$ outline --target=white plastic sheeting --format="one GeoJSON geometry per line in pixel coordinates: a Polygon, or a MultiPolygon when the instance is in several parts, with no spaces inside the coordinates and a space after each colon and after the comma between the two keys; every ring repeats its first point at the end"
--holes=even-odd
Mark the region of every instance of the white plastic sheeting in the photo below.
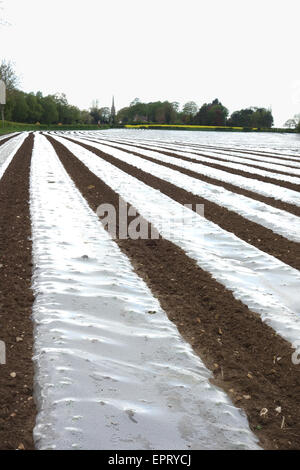
{"type": "Polygon", "coordinates": [[[176,146],[176,149],[180,150],[184,150],[194,152],[201,154],[203,153],[207,156],[212,156],[230,161],[232,161],[243,164],[250,164],[271,170],[276,170],[285,173],[289,173],[293,174],[298,175],[300,174],[300,163],[292,157],[278,157],[280,156],[272,157],[266,156],[261,154],[259,155],[243,153],[244,152],[235,152],[222,150],[210,150],[185,146],[176,146]]]}
{"type": "Polygon", "coordinates": [[[0,141],[1,141],[9,137],[11,137],[17,134],[16,132],[14,133],[7,134],[0,136],[0,141]]]}
{"type": "MultiPolygon", "coordinates": [[[[281,200],[284,202],[300,206],[300,192],[292,190],[273,184],[242,176],[229,173],[225,171],[209,167],[204,164],[185,161],[175,157],[170,157],[158,152],[150,150],[139,149],[136,150],[141,154],[163,162],[170,163],[172,164],[218,180],[227,183],[237,186],[244,189],[252,191],[267,197],[273,197],[274,199],[281,200]]],[[[129,146],[118,144],[119,147],[130,151],[134,150],[129,146]]],[[[92,143],[81,138],[76,138],[89,145],[92,143]]]]}
{"type": "MultiPolygon", "coordinates": [[[[89,133],[94,136],[100,136],[111,139],[117,139],[121,138],[137,140],[148,140],[149,143],[156,142],[164,144],[180,144],[196,146],[206,146],[210,149],[216,147],[226,149],[232,149],[257,153],[261,153],[265,155],[280,156],[293,156],[299,160],[300,158],[300,134],[283,133],[245,132],[215,132],[207,131],[165,130],[149,129],[145,130],[141,129],[107,129],[109,130],[90,131],[89,133]]],[[[68,131],[77,135],[82,134],[86,135],[86,131],[68,131]]]]}
{"type": "Polygon", "coordinates": [[[300,276],[299,272],[275,258],[263,252],[188,209],[156,190],[148,186],[103,160],[91,152],[76,144],[56,136],[54,138],[62,143],[96,175],[100,178],[124,199],[136,208],[143,217],[155,226],[162,235],[183,249],[187,255],[196,260],[199,266],[212,274],[215,279],[232,291],[234,296],[245,304],[251,309],[261,315],[262,319],[284,338],[292,343],[300,339],[300,299],[298,294],[300,286],[300,276]]]}
{"type": "Polygon", "coordinates": [[[99,141],[101,140],[108,143],[112,142],[138,146],[136,145],[144,146],[151,149],[172,150],[178,150],[184,152],[194,152],[209,157],[215,157],[243,164],[246,163],[263,167],[261,168],[276,169],[280,171],[288,173],[293,173],[293,169],[296,169],[295,175],[299,175],[300,163],[300,155],[299,158],[292,156],[289,157],[275,153],[273,157],[268,154],[257,154],[242,150],[221,148],[205,146],[187,143],[164,143],[164,142],[139,139],[119,138],[116,136],[113,138],[102,133],[83,131],[79,132],[69,131],[64,134],[71,137],[73,136],[99,141]],[[269,163],[272,165],[264,165],[269,163]]]}
{"type": "MultiPolygon", "coordinates": [[[[189,157],[193,159],[192,155],[201,156],[208,157],[208,160],[202,160],[217,164],[222,165],[223,161],[215,160],[219,158],[222,160],[229,162],[258,166],[267,170],[275,170],[284,173],[289,173],[299,177],[300,173],[300,162],[298,163],[292,160],[279,160],[278,157],[274,158],[261,156],[249,155],[241,153],[240,154],[230,151],[223,151],[209,150],[195,147],[179,145],[174,145],[159,144],[156,142],[151,143],[142,141],[129,141],[124,139],[119,142],[124,144],[145,146],[148,148],[154,148],[163,151],[179,151],[181,156],[190,153],[189,157]]],[[[247,171],[248,166],[244,166],[242,170],[247,171]]],[[[255,174],[255,167],[250,170],[255,174]]],[[[114,142],[116,143],[120,140],[114,142]]]]}
{"type": "Polygon", "coordinates": [[[112,240],[64,170],[51,145],[43,136],[35,134],[31,173],[31,214],[35,271],[34,276],[34,289],[37,297],[34,306],[36,383],[35,388],[38,410],[34,435],[37,449],[258,449],[256,437],[250,431],[244,414],[232,405],[226,394],[209,383],[210,373],[181,337],[145,284],[134,272],[127,258],[112,240]]]}
{"type": "Polygon", "coordinates": [[[27,131],[23,133],[10,140],[1,146],[0,147],[0,180],[11,162],[16,153],[19,149],[28,135],[27,131]]]}
{"type": "MultiPolygon", "coordinates": [[[[261,202],[229,191],[224,188],[204,182],[200,183],[198,179],[185,175],[180,172],[146,160],[135,155],[129,154],[114,148],[114,144],[110,147],[103,145],[90,142],[89,145],[132,165],[142,170],[171,183],[190,192],[235,212],[252,221],[272,230],[273,232],[281,235],[292,241],[300,242],[300,218],[282,210],[280,210],[261,202]]],[[[85,139],[84,143],[89,143],[85,139]]],[[[81,143],[84,140],[80,139],[81,143]]]]}
{"type": "MultiPolygon", "coordinates": [[[[272,178],[284,182],[288,182],[296,185],[300,183],[300,178],[296,176],[291,176],[284,174],[280,174],[269,171],[267,169],[273,170],[273,169],[282,171],[282,166],[281,168],[277,165],[266,164],[262,166],[264,169],[255,168],[251,166],[246,166],[241,163],[234,163],[233,158],[228,158],[228,161],[221,160],[223,161],[216,160],[208,156],[200,155],[196,153],[190,153],[186,151],[181,151],[173,149],[165,149],[160,146],[151,145],[152,148],[156,148],[159,152],[160,151],[166,150],[176,155],[198,160],[200,162],[218,165],[228,168],[228,170],[234,169],[250,173],[254,175],[259,175],[265,177],[272,178]]],[[[293,169],[295,170],[288,171],[287,167],[284,167],[288,173],[292,173],[294,171],[295,175],[299,175],[299,170],[293,169]]]]}

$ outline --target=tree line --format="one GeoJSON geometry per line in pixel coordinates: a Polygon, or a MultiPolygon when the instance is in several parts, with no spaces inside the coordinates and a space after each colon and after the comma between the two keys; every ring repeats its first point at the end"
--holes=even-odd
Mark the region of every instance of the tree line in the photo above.
{"type": "MultiPolygon", "coordinates": [[[[272,110],[261,107],[251,107],[235,111],[230,116],[228,110],[217,98],[209,103],[204,103],[199,107],[193,100],[186,103],[180,108],[179,102],[160,101],[145,103],[136,98],[126,107],[120,109],[116,115],[112,115],[109,107],[99,107],[98,101],[94,102],[89,110],[82,110],[68,103],[66,95],[62,93],[44,96],[40,91],[36,93],[27,93],[18,89],[19,82],[11,63],[3,61],[0,65],[0,78],[6,83],[7,91],[7,102],[5,108],[5,119],[10,121],[34,124],[38,123],[45,124],[107,124],[123,125],[128,124],[168,124],[241,127],[246,128],[271,128],[273,124],[272,110]]],[[[285,127],[296,128],[300,131],[300,114],[293,119],[287,121],[285,127]]]]}
{"type": "Polygon", "coordinates": [[[230,117],[228,109],[217,99],[209,103],[205,103],[200,107],[193,101],[189,101],[180,109],[178,102],[160,101],[147,103],[143,103],[137,98],[131,102],[129,107],[122,108],[117,114],[117,121],[123,124],[141,124],[146,123],[169,124],[203,125],[206,126],[224,126],[258,128],[270,128],[273,124],[273,118],[271,110],[263,108],[253,107],[233,112],[230,117]]]}
{"type": "Polygon", "coordinates": [[[19,90],[14,90],[8,93],[7,103],[5,107],[5,118],[9,121],[35,124],[37,123],[50,125],[51,124],[88,124],[108,124],[110,121],[110,112],[109,108],[98,108],[96,104],[89,110],[81,110],[77,107],[69,104],[64,93],[44,96],[41,92],[33,93],[26,93],[19,90]]]}
{"type": "Polygon", "coordinates": [[[19,81],[11,63],[3,60],[0,66],[0,78],[6,83],[6,94],[5,117],[7,121],[35,124],[35,123],[46,124],[105,124],[109,123],[110,117],[110,112],[109,108],[99,108],[97,101],[93,105],[89,110],[81,110],[77,107],[69,104],[65,94],[59,93],[52,95],[43,96],[42,92],[32,93],[34,92],[27,93],[18,89],[19,81]]]}

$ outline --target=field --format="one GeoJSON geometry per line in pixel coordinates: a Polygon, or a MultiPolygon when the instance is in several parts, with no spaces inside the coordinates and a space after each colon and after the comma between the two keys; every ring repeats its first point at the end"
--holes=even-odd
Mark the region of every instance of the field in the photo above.
{"type": "Polygon", "coordinates": [[[21,132],[0,137],[0,339],[7,353],[0,361],[0,449],[300,449],[300,273],[300,162],[299,137],[295,134],[252,134],[125,129],[97,131],[64,131],[21,132]]]}

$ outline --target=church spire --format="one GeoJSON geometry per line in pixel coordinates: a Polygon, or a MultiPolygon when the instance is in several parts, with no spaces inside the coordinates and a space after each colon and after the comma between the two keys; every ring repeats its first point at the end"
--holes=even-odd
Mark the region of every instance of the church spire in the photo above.
{"type": "Polygon", "coordinates": [[[114,101],[114,95],[112,98],[111,114],[111,115],[110,119],[112,124],[116,123],[115,122],[116,113],[114,101]]]}

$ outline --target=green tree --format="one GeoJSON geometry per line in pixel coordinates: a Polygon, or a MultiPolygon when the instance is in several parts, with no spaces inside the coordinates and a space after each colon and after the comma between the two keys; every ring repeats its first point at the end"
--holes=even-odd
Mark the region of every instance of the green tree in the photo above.
{"type": "Polygon", "coordinates": [[[80,122],[81,113],[79,108],[73,105],[68,105],[68,112],[69,122],[68,120],[67,124],[76,124],[80,122]]]}
{"type": "Polygon", "coordinates": [[[252,125],[252,116],[254,112],[252,108],[247,108],[245,109],[239,110],[232,113],[228,121],[228,125],[234,127],[251,127],[252,125]]]}
{"type": "Polygon", "coordinates": [[[266,128],[270,128],[273,124],[273,118],[271,110],[268,110],[264,108],[251,107],[253,108],[248,108],[233,112],[228,121],[228,125],[235,127],[243,127],[266,128]]]}
{"type": "Polygon", "coordinates": [[[174,109],[173,104],[167,101],[166,101],[162,103],[162,108],[164,112],[164,122],[167,124],[171,124],[175,122],[177,115],[176,111],[174,109]]]}
{"type": "Polygon", "coordinates": [[[182,119],[183,122],[187,124],[191,124],[193,121],[194,116],[196,115],[198,111],[198,107],[196,103],[194,101],[190,101],[186,103],[185,103],[183,107],[181,115],[182,119]]]}
{"type": "Polygon", "coordinates": [[[132,101],[129,107],[122,108],[117,115],[117,121],[124,124],[131,123],[144,123],[148,122],[152,123],[169,124],[176,122],[178,119],[178,114],[177,110],[179,107],[179,103],[171,103],[167,101],[162,102],[160,101],[147,103],[143,103],[137,98],[133,101],[132,101]]]}
{"type": "Polygon", "coordinates": [[[141,102],[136,98],[130,105],[129,110],[129,117],[132,123],[133,122],[147,122],[148,120],[147,104],[141,102]],[[135,103],[135,104],[132,103],[136,102],[135,103]]]}
{"type": "Polygon", "coordinates": [[[180,103],[176,101],[174,102],[171,103],[171,104],[173,108],[176,113],[179,113],[180,105],[180,103]]]}
{"type": "Polygon", "coordinates": [[[12,121],[13,119],[13,111],[15,107],[15,104],[16,96],[14,92],[10,92],[8,95],[8,92],[6,97],[5,114],[5,119],[9,121],[12,121]]]}
{"type": "Polygon", "coordinates": [[[117,114],[116,119],[117,122],[125,125],[129,123],[129,107],[125,107],[121,109],[120,109],[117,114]]]}
{"type": "Polygon", "coordinates": [[[271,128],[273,124],[273,118],[271,110],[268,110],[264,108],[253,108],[254,111],[252,117],[251,116],[252,127],[259,128],[271,128]]]}
{"type": "Polygon", "coordinates": [[[132,106],[138,105],[137,104],[141,103],[141,102],[139,98],[135,98],[130,104],[130,108],[132,106]]]}
{"type": "Polygon", "coordinates": [[[108,124],[110,121],[111,116],[111,112],[109,107],[103,107],[99,109],[100,113],[100,122],[103,124],[108,124]]]}
{"type": "Polygon", "coordinates": [[[195,124],[213,126],[222,126],[226,125],[228,113],[228,109],[224,106],[222,104],[217,98],[210,103],[203,104],[198,112],[195,116],[193,120],[195,124]]]}
{"type": "Polygon", "coordinates": [[[27,120],[29,112],[29,108],[26,101],[26,94],[18,90],[13,91],[14,97],[14,104],[12,113],[12,117],[13,121],[20,122],[27,122],[27,120]]]}
{"type": "Polygon", "coordinates": [[[100,112],[98,101],[96,101],[98,100],[94,101],[91,108],[90,109],[90,114],[92,118],[92,122],[95,124],[98,124],[101,120],[101,110],[100,112]]]}
{"type": "Polygon", "coordinates": [[[41,104],[43,109],[42,118],[42,123],[51,124],[58,123],[59,116],[55,100],[55,97],[51,95],[48,95],[41,100],[41,104]]]}
{"type": "Polygon", "coordinates": [[[58,115],[58,122],[65,124],[70,123],[71,119],[70,118],[68,107],[68,102],[65,94],[63,93],[57,93],[53,96],[53,100],[55,103],[56,108],[58,115]]]}
{"type": "Polygon", "coordinates": [[[87,110],[81,110],[80,113],[80,123],[85,124],[91,124],[92,122],[92,117],[89,111],[87,110]]]}
{"type": "Polygon", "coordinates": [[[28,108],[28,114],[27,118],[28,122],[33,123],[40,122],[43,114],[43,110],[42,106],[39,102],[38,98],[33,94],[35,93],[28,93],[26,96],[26,101],[28,108]]]}

